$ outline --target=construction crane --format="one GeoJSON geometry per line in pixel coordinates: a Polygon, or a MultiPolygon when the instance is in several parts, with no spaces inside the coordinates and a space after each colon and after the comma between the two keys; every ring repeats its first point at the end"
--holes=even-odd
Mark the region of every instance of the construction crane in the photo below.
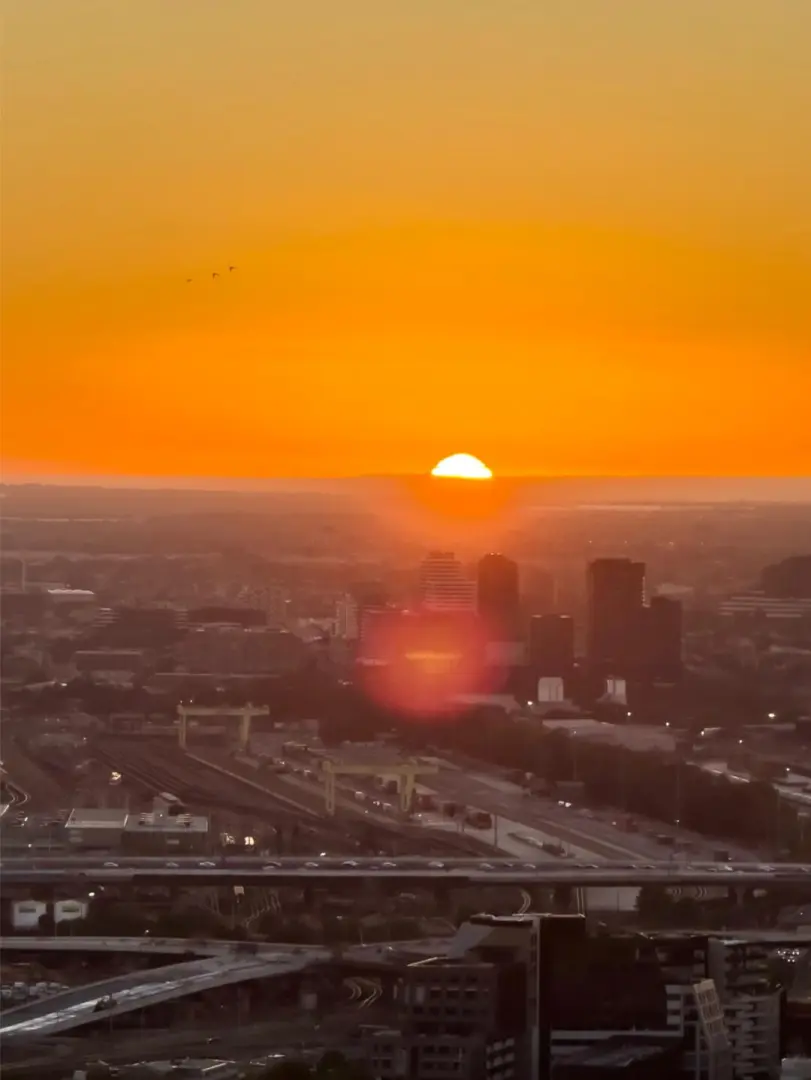
{"type": "Polygon", "coordinates": [[[179,719],[179,746],[185,750],[187,743],[187,728],[189,719],[207,717],[238,717],[240,721],[238,744],[241,751],[247,750],[250,742],[251,721],[253,717],[268,716],[270,711],[268,706],[254,706],[249,703],[245,706],[237,707],[219,706],[209,707],[181,704],[177,708],[179,719]]]}
{"type": "Polygon", "coordinates": [[[350,764],[326,759],[321,763],[325,781],[325,806],[327,814],[334,815],[336,811],[336,781],[338,776],[383,776],[396,778],[397,782],[401,811],[405,814],[410,812],[417,778],[421,776],[436,775],[439,771],[438,766],[421,763],[413,759],[393,765],[367,764],[350,764]]]}

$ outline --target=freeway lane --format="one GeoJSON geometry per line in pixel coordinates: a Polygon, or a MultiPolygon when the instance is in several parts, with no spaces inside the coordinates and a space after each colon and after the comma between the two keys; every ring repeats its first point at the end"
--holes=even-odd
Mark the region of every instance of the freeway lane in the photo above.
{"type": "Polygon", "coordinates": [[[811,892],[811,864],[702,863],[698,862],[604,862],[590,865],[565,859],[555,863],[472,858],[432,859],[409,857],[388,859],[282,858],[271,860],[247,856],[211,860],[181,856],[173,860],[117,857],[105,860],[82,857],[43,857],[32,860],[6,858],[1,865],[4,884],[58,884],[64,882],[136,884],[233,884],[273,886],[306,882],[377,881],[465,884],[507,884],[516,885],[629,886],[646,884],[753,885],[805,884],[811,892]]]}
{"type": "MultiPolygon", "coordinates": [[[[499,835],[503,837],[508,828],[514,831],[537,831],[545,840],[561,843],[576,859],[608,859],[629,858],[636,861],[661,859],[667,852],[647,831],[627,832],[618,823],[628,815],[617,809],[605,815],[587,808],[578,808],[563,804],[554,798],[527,794],[523,788],[512,782],[483,773],[445,770],[431,779],[430,784],[438,798],[485,810],[501,819],[506,828],[499,827],[499,835]]],[[[711,859],[714,847],[725,846],[736,861],[758,861],[757,857],[732,844],[713,841],[678,830],[679,834],[692,841],[691,852],[693,858],[703,861],[711,859]]],[[[659,825],[658,831],[673,834],[673,826],[659,825]]]]}
{"type": "Polygon", "coordinates": [[[499,831],[502,839],[507,832],[536,831],[545,841],[561,844],[578,858],[615,859],[619,858],[642,859],[656,856],[650,846],[641,837],[606,828],[601,823],[575,816],[571,810],[564,815],[554,803],[529,795],[517,785],[485,776],[445,770],[431,780],[435,795],[442,800],[452,800],[462,805],[487,811],[502,821],[499,831]]]}

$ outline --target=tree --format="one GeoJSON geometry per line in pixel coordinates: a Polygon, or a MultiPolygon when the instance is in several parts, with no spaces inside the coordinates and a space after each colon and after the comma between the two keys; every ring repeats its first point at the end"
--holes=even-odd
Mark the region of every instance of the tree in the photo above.
{"type": "Polygon", "coordinates": [[[322,1056],[315,1068],[315,1077],[333,1080],[371,1080],[371,1074],[368,1069],[362,1062],[350,1061],[338,1050],[328,1050],[322,1056]]]}
{"type": "Polygon", "coordinates": [[[284,1061],[271,1066],[257,1074],[256,1080],[311,1080],[312,1074],[310,1067],[305,1062],[284,1061]]]}
{"type": "Polygon", "coordinates": [[[344,1054],[337,1050],[327,1050],[321,1057],[316,1066],[315,1071],[317,1076],[325,1076],[345,1068],[347,1064],[347,1060],[344,1054]]]}

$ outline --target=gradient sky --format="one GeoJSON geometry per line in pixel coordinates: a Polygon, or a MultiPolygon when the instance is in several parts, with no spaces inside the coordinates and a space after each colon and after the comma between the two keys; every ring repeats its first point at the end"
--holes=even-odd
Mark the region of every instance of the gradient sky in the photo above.
{"type": "Polygon", "coordinates": [[[109,474],[231,476],[427,472],[439,457],[461,450],[477,454],[497,473],[811,474],[811,0],[5,0],[5,129],[3,163],[3,451],[8,476],[109,474]]]}

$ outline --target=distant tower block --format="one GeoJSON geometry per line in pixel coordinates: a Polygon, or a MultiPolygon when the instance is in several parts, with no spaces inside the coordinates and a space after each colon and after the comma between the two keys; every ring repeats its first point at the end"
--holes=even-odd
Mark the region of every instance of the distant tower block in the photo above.
{"type": "Polygon", "coordinates": [[[250,742],[251,721],[253,717],[264,716],[269,716],[270,711],[268,706],[254,706],[249,703],[242,707],[207,707],[178,704],[179,730],[179,746],[186,750],[188,721],[195,718],[211,717],[226,718],[234,717],[240,720],[238,745],[241,751],[247,750],[250,742]]]}
{"type": "Polygon", "coordinates": [[[602,700],[622,705],[627,705],[627,694],[626,681],[624,678],[610,677],[606,679],[606,689],[602,700]]]}
{"type": "Polygon", "coordinates": [[[565,700],[564,693],[564,683],[562,678],[556,677],[544,677],[538,680],[537,695],[537,700],[539,704],[552,704],[561,703],[565,700]]]}

